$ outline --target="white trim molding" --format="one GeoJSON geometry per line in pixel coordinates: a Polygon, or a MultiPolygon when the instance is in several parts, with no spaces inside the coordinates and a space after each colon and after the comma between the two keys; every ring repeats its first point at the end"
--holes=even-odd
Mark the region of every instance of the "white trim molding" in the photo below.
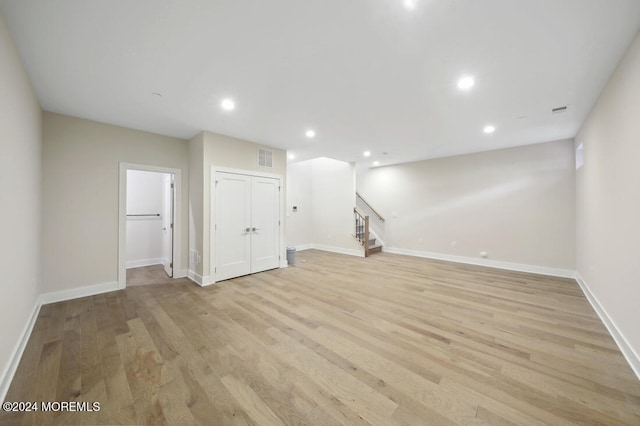
{"type": "Polygon", "coordinates": [[[302,251],[311,249],[315,249],[330,252],[341,254],[349,255],[359,257],[364,257],[364,251],[354,249],[350,249],[341,247],[330,246],[321,244],[305,244],[301,245],[295,246],[297,251],[302,251]]]}
{"type": "Polygon", "coordinates": [[[170,262],[165,262],[165,258],[154,258],[150,259],[146,259],[129,261],[126,262],[126,269],[135,268],[148,266],[159,265],[165,265],[170,262]]]}
{"type": "Polygon", "coordinates": [[[120,290],[126,288],[126,271],[127,267],[126,254],[126,202],[127,180],[127,170],[137,170],[173,174],[174,178],[175,191],[174,208],[174,236],[173,240],[174,268],[181,270],[183,264],[181,243],[182,239],[182,200],[185,195],[182,190],[182,170],[179,169],[148,165],[121,162],[119,165],[119,198],[118,221],[118,281],[120,290]]]}
{"type": "Polygon", "coordinates": [[[191,270],[188,270],[186,275],[190,280],[203,287],[213,284],[214,284],[212,277],[208,276],[202,276],[191,270]]]}
{"type": "Polygon", "coordinates": [[[433,259],[488,267],[508,270],[522,272],[538,274],[557,277],[570,278],[575,278],[576,274],[574,270],[547,267],[507,262],[452,255],[438,253],[413,250],[390,247],[383,247],[383,251],[388,253],[406,255],[417,257],[433,259]]]}
{"type": "Polygon", "coordinates": [[[35,303],[28,321],[23,329],[19,340],[10,357],[5,369],[0,377],[0,399],[3,403],[15,374],[27,344],[40,311],[41,305],[39,297],[35,303]]]}
{"type": "Polygon", "coordinates": [[[44,293],[40,295],[40,302],[42,305],[52,303],[96,295],[118,290],[120,289],[119,284],[116,280],[112,282],[103,283],[54,292],[44,293]]]}
{"type": "Polygon", "coordinates": [[[174,269],[173,273],[173,277],[174,279],[183,278],[187,278],[188,276],[188,270],[186,269],[174,269]]]}
{"type": "Polygon", "coordinates": [[[598,315],[610,334],[637,377],[640,381],[640,357],[629,343],[605,309],[591,290],[580,274],[576,271],[576,280],[592,307],[598,315]]]}

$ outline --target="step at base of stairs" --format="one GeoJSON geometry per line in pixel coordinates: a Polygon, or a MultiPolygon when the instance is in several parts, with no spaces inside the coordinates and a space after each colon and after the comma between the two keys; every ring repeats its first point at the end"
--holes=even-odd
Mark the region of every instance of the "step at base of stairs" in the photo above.
{"type": "Polygon", "coordinates": [[[377,253],[382,252],[382,245],[375,245],[369,247],[369,254],[377,253]]]}

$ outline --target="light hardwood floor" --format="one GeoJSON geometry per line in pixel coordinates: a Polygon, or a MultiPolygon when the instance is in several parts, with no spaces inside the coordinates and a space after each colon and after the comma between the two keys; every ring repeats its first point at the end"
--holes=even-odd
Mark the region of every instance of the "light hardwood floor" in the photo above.
{"type": "Polygon", "coordinates": [[[131,287],[141,285],[168,284],[174,281],[167,275],[164,269],[163,265],[151,265],[151,266],[132,268],[126,269],[126,286],[131,287]]]}
{"type": "Polygon", "coordinates": [[[640,384],[574,281],[380,253],[366,259],[315,251],[298,252],[297,266],[226,281],[203,289],[186,280],[150,286],[138,286],[111,293],[43,306],[6,400],[13,401],[100,401],[100,412],[1,414],[0,424],[258,424],[343,424],[412,425],[487,424],[494,425],[565,424],[640,425],[640,384]]]}

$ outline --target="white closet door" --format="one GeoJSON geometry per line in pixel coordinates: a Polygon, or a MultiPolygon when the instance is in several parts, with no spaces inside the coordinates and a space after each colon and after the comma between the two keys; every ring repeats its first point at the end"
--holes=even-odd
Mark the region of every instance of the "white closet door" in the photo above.
{"type": "Polygon", "coordinates": [[[253,273],[275,268],[279,268],[279,212],[280,184],[278,179],[258,177],[251,177],[251,184],[251,272],[253,273]]]}
{"type": "Polygon", "coordinates": [[[251,273],[251,176],[217,172],[215,182],[215,211],[216,222],[215,227],[216,249],[216,280],[223,280],[251,273]]]}

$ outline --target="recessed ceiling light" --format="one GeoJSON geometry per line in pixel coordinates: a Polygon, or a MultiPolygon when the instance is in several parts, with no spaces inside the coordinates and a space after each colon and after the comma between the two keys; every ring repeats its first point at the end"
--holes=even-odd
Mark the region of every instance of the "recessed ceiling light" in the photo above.
{"type": "Polygon", "coordinates": [[[461,90],[468,90],[472,88],[475,84],[475,79],[473,76],[467,75],[463,75],[465,76],[460,77],[457,83],[458,88],[461,90]]]}
{"type": "Polygon", "coordinates": [[[314,130],[310,129],[305,132],[305,136],[310,139],[314,138],[316,136],[316,132],[314,130]]]}
{"type": "Polygon", "coordinates": [[[363,154],[364,157],[369,157],[371,154],[371,152],[369,151],[365,151],[363,154]]]}
{"type": "Polygon", "coordinates": [[[291,160],[295,159],[295,155],[293,154],[289,154],[288,157],[289,160],[291,160]]]}
{"type": "Polygon", "coordinates": [[[224,110],[229,111],[234,110],[235,108],[235,103],[232,99],[228,98],[226,98],[221,102],[221,106],[224,110]]]}
{"type": "Polygon", "coordinates": [[[417,0],[403,0],[403,4],[406,9],[410,10],[414,10],[416,6],[417,2],[417,0]]]}
{"type": "Polygon", "coordinates": [[[487,125],[483,128],[483,132],[487,134],[489,134],[494,133],[496,129],[495,126],[491,125],[487,125]]]}
{"type": "Polygon", "coordinates": [[[374,161],[373,164],[374,166],[378,166],[380,164],[379,161],[374,161]]]}

